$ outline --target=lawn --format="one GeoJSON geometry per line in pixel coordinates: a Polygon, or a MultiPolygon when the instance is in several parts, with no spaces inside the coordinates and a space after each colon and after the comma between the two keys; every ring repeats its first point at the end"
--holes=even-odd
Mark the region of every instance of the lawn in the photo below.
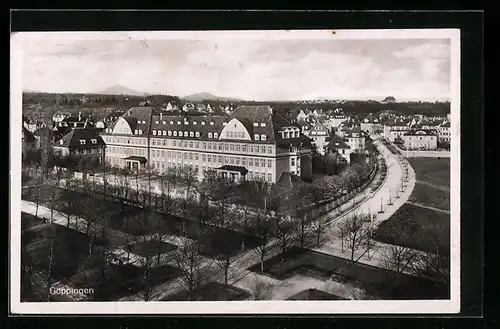
{"type": "Polygon", "coordinates": [[[423,157],[421,158],[409,158],[409,161],[416,174],[417,181],[421,181],[427,183],[435,185],[450,188],[450,158],[427,158],[423,157]]]}
{"type": "Polygon", "coordinates": [[[187,300],[196,301],[226,301],[243,300],[247,299],[250,295],[247,291],[233,286],[228,286],[218,283],[213,282],[205,285],[199,288],[193,290],[190,300],[189,296],[189,292],[186,290],[181,291],[170,296],[165,297],[162,301],[189,301],[187,300]]]}
{"type": "MultiPolygon", "coordinates": [[[[113,229],[139,236],[155,232],[162,232],[166,234],[181,236],[185,234],[191,239],[200,240],[203,236],[203,241],[206,245],[206,254],[215,253],[209,250],[209,245],[223,246],[225,252],[236,253],[241,250],[241,242],[244,237],[245,249],[249,249],[254,248],[261,243],[261,239],[255,236],[244,233],[209,225],[201,225],[198,220],[184,219],[177,216],[164,214],[156,211],[145,210],[141,208],[126,204],[125,205],[109,200],[80,192],[61,189],[62,188],[52,187],[57,189],[57,198],[61,200],[82,200],[82,202],[76,202],[69,207],[67,204],[55,204],[56,209],[62,212],[85,218],[88,218],[89,213],[99,214],[96,219],[102,223],[107,219],[107,226],[113,229]],[[89,212],[88,209],[94,209],[97,211],[89,212]]],[[[27,199],[31,196],[25,188],[23,199],[27,199]]]]}
{"type": "Polygon", "coordinates": [[[176,246],[165,242],[155,241],[152,240],[147,242],[140,242],[129,245],[130,251],[132,253],[144,257],[148,257],[155,256],[170,252],[176,248],[176,246]]]}
{"type": "MultiPolygon", "coordinates": [[[[73,275],[83,260],[89,254],[89,239],[87,235],[71,229],[55,224],[41,224],[24,230],[21,237],[22,254],[21,259],[22,264],[28,265],[41,270],[47,271],[50,267],[50,257],[52,248],[53,268],[53,274],[55,279],[59,280],[73,275]]],[[[98,240],[93,242],[98,245],[98,240]]]]}
{"type": "Polygon", "coordinates": [[[450,249],[450,215],[406,203],[396,211],[389,219],[380,223],[375,233],[375,238],[382,242],[391,244],[400,245],[419,250],[433,252],[439,251],[440,254],[449,255],[450,249]]]}
{"type": "Polygon", "coordinates": [[[45,223],[44,219],[35,216],[27,213],[21,212],[21,230],[29,229],[30,228],[45,223]]]}
{"type": "MultiPolygon", "coordinates": [[[[329,278],[333,273],[343,278],[343,282],[352,284],[361,287],[371,295],[378,298],[385,299],[426,299],[449,298],[448,287],[437,286],[433,282],[420,278],[408,275],[400,274],[390,271],[360,263],[352,263],[346,259],[319,252],[294,247],[283,253],[275,256],[269,259],[264,262],[264,273],[275,278],[282,280],[295,275],[299,270],[301,274],[308,273],[303,271],[304,267],[309,268],[314,268],[315,276],[319,273],[323,273],[325,279],[329,278]]],[[[249,268],[250,271],[260,272],[260,262],[249,268]]]]}
{"type": "Polygon", "coordinates": [[[435,207],[436,208],[445,210],[450,211],[450,192],[439,189],[434,188],[417,182],[410,196],[409,201],[421,204],[427,206],[435,207]]]}
{"type": "Polygon", "coordinates": [[[344,300],[346,299],[320,290],[314,289],[309,289],[300,292],[296,294],[289,298],[287,299],[290,300],[344,300]]]}

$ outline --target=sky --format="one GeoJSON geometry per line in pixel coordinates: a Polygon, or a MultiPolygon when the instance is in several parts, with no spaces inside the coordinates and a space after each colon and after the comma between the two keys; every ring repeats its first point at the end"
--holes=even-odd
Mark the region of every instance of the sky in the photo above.
{"type": "Polygon", "coordinates": [[[398,100],[448,100],[450,91],[450,39],[323,39],[245,40],[241,39],[161,40],[80,40],[76,37],[60,39],[53,37],[43,37],[23,43],[23,90],[50,92],[64,92],[87,93],[98,92],[117,84],[139,92],[183,96],[203,92],[208,92],[218,96],[263,101],[281,100],[334,99],[366,99],[381,100],[388,96],[393,96],[398,100]]]}

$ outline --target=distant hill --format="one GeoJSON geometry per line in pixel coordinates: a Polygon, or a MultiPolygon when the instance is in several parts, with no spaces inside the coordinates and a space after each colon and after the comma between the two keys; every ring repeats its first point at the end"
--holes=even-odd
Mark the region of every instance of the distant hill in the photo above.
{"type": "Polygon", "coordinates": [[[198,93],[182,97],[181,98],[181,99],[192,102],[200,102],[205,100],[210,101],[241,101],[240,99],[225,97],[221,97],[211,94],[207,92],[200,92],[202,93],[198,93]]]}
{"type": "Polygon", "coordinates": [[[147,94],[145,93],[138,92],[126,87],[119,84],[118,84],[99,92],[99,94],[110,95],[120,95],[139,96],[147,96],[147,94]]]}

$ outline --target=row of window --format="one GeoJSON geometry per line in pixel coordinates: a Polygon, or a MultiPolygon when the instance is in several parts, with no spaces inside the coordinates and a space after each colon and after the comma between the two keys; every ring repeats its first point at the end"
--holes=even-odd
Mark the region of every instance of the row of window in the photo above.
{"type": "MultiPolygon", "coordinates": [[[[84,139],[80,139],[79,141],[81,145],[85,145],[86,144],[86,140],[84,139]]],[[[91,144],[97,144],[97,139],[91,139],[90,142],[91,140],[91,144]]],[[[63,144],[63,142],[61,139],[61,144],[63,144]]]]}
{"type": "Polygon", "coordinates": [[[202,162],[225,164],[240,165],[244,166],[257,167],[266,167],[266,162],[268,168],[272,168],[273,161],[270,159],[264,159],[254,158],[240,157],[228,156],[205,154],[201,154],[201,157],[199,153],[169,151],[159,150],[152,150],[152,158],[164,158],[166,154],[167,159],[182,159],[192,161],[199,161],[201,158],[202,162]]]}
{"type": "Polygon", "coordinates": [[[165,146],[180,147],[193,149],[200,149],[215,150],[224,151],[228,152],[259,153],[266,154],[264,153],[273,154],[273,146],[257,145],[237,144],[233,143],[211,142],[205,142],[182,140],[158,140],[152,139],[151,142],[152,146],[165,146]]]}
{"type": "Polygon", "coordinates": [[[69,152],[71,153],[69,154],[77,154],[77,155],[81,154],[85,155],[90,154],[98,154],[102,153],[102,149],[100,148],[92,148],[86,149],[88,148],[78,149],[78,148],[69,152]]]}

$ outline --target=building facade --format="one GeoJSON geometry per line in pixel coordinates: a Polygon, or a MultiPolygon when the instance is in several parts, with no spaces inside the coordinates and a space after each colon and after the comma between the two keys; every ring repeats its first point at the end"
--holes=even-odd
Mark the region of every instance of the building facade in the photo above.
{"type": "Polygon", "coordinates": [[[90,159],[94,159],[98,163],[104,161],[105,157],[105,144],[103,140],[100,136],[100,129],[92,128],[77,128],[72,130],[59,140],[54,143],[53,146],[54,154],[57,154],[62,157],[71,156],[76,156],[90,159]]]}
{"type": "Polygon", "coordinates": [[[344,139],[337,135],[334,135],[329,142],[326,147],[326,152],[339,154],[347,163],[350,163],[350,156],[353,150],[351,148],[346,142],[344,139]]]}
{"type": "Polygon", "coordinates": [[[202,180],[205,171],[211,169],[216,170],[223,176],[237,180],[265,180],[274,184],[283,172],[289,172],[304,178],[312,177],[311,156],[311,140],[301,133],[299,128],[294,126],[279,114],[273,112],[269,106],[240,106],[229,116],[166,116],[149,107],[132,108],[101,134],[106,144],[106,161],[111,165],[139,170],[149,167],[159,172],[164,172],[170,167],[182,168],[190,165],[198,174],[198,179],[202,180]]]}
{"type": "Polygon", "coordinates": [[[311,129],[304,130],[304,134],[311,139],[311,143],[315,145],[316,149],[319,154],[324,155],[325,153],[325,147],[328,141],[330,136],[329,129],[322,124],[319,120],[311,124],[311,129]]]}
{"type": "Polygon", "coordinates": [[[446,121],[437,127],[438,141],[439,142],[446,143],[450,143],[451,141],[451,137],[450,122],[446,121]]]}
{"type": "Polygon", "coordinates": [[[388,122],[384,125],[384,137],[390,141],[393,142],[397,139],[399,138],[403,138],[404,134],[411,130],[411,120],[406,119],[402,118],[397,118],[388,122]]]}
{"type": "Polygon", "coordinates": [[[432,150],[437,148],[438,137],[436,133],[431,130],[417,129],[415,130],[411,130],[403,135],[403,139],[405,147],[410,150],[418,150],[423,149],[428,150],[432,150]]]}

